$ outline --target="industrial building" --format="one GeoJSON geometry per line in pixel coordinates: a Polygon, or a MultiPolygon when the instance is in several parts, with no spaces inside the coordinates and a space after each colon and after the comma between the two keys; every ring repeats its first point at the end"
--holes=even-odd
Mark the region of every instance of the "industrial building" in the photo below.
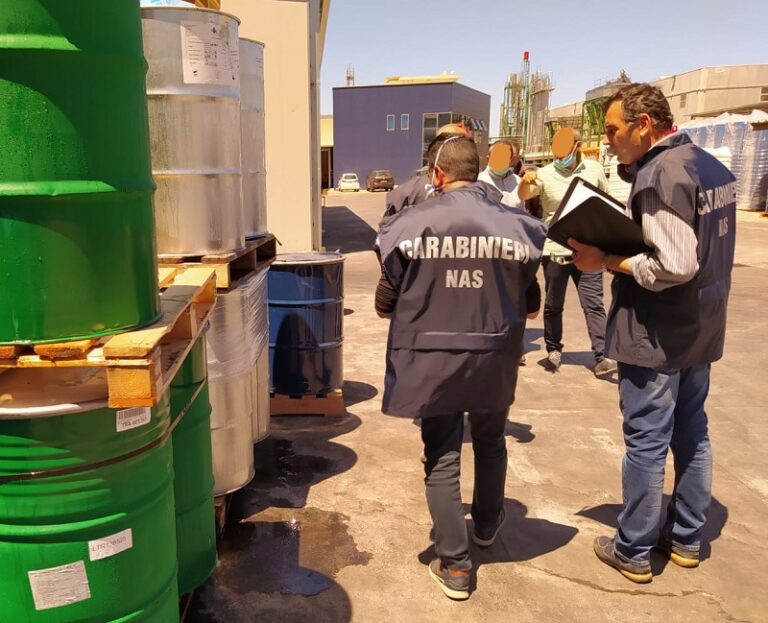
{"type": "Polygon", "coordinates": [[[398,77],[387,78],[384,84],[365,86],[340,86],[333,89],[334,128],[333,133],[333,176],[336,183],[343,173],[354,172],[363,181],[373,169],[387,169],[392,171],[397,184],[413,176],[414,171],[425,165],[426,148],[435,136],[439,127],[445,124],[462,122],[475,131],[475,137],[481,157],[487,152],[490,96],[459,83],[459,76],[451,73],[438,76],[398,77]]]}

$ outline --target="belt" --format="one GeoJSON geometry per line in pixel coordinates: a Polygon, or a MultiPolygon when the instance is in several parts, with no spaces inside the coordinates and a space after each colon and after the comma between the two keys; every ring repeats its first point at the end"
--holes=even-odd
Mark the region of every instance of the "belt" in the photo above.
{"type": "Polygon", "coordinates": [[[561,265],[567,265],[572,263],[573,259],[573,255],[568,255],[566,256],[562,255],[550,254],[549,259],[554,262],[561,265]]]}

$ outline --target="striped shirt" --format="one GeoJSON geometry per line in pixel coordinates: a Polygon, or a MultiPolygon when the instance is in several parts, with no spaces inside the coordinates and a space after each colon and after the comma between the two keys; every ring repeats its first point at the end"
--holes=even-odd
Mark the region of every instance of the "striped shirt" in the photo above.
{"type": "Polygon", "coordinates": [[[636,200],[641,212],[641,221],[645,242],[653,250],[629,258],[633,276],[639,285],[651,291],[658,291],[690,281],[698,271],[697,240],[693,228],[673,210],[663,202],[655,190],[651,188],[641,191],[636,200]]]}

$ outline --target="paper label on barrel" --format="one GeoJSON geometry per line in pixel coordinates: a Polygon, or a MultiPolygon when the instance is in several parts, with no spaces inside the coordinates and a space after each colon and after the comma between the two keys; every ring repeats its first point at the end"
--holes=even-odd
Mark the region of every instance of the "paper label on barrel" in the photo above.
{"type": "Polygon", "coordinates": [[[240,86],[239,55],[239,43],[237,29],[229,26],[226,22],[220,23],[193,21],[181,21],[181,30],[183,80],[185,84],[208,84],[230,86],[239,90],[240,86]]]}
{"type": "Polygon", "coordinates": [[[90,562],[110,557],[132,548],[133,544],[132,537],[132,529],[127,529],[113,535],[99,539],[93,540],[88,542],[90,562]]]}
{"type": "Polygon", "coordinates": [[[116,418],[116,428],[117,432],[122,432],[143,426],[147,424],[151,421],[151,409],[147,407],[139,407],[130,409],[118,410],[116,418]]]}
{"type": "Polygon", "coordinates": [[[83,560],[73,563],[51,568],[28,572],[29,581],[36,611],[65,606],[90,599],[91,593],[83,560]]]}

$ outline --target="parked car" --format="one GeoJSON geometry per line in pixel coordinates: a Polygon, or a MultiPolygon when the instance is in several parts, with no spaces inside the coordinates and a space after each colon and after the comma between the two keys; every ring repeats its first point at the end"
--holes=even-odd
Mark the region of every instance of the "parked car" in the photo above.
{"type": "Polygon", "coordinates": [[[358,177],[356,173],[343,173],[339,180],[338,187],[338,191],[343,191],[350,190],[355,192],[360,191],[360,186],[358,177]]]}
{"type": "Polygon", "coordinates": [[[392,172],[388,170],[374,170],[369,175],[366,182],[366,189],[370,192],[381,189],[389,191],[394,188],[394,178],[392,172]]]}

